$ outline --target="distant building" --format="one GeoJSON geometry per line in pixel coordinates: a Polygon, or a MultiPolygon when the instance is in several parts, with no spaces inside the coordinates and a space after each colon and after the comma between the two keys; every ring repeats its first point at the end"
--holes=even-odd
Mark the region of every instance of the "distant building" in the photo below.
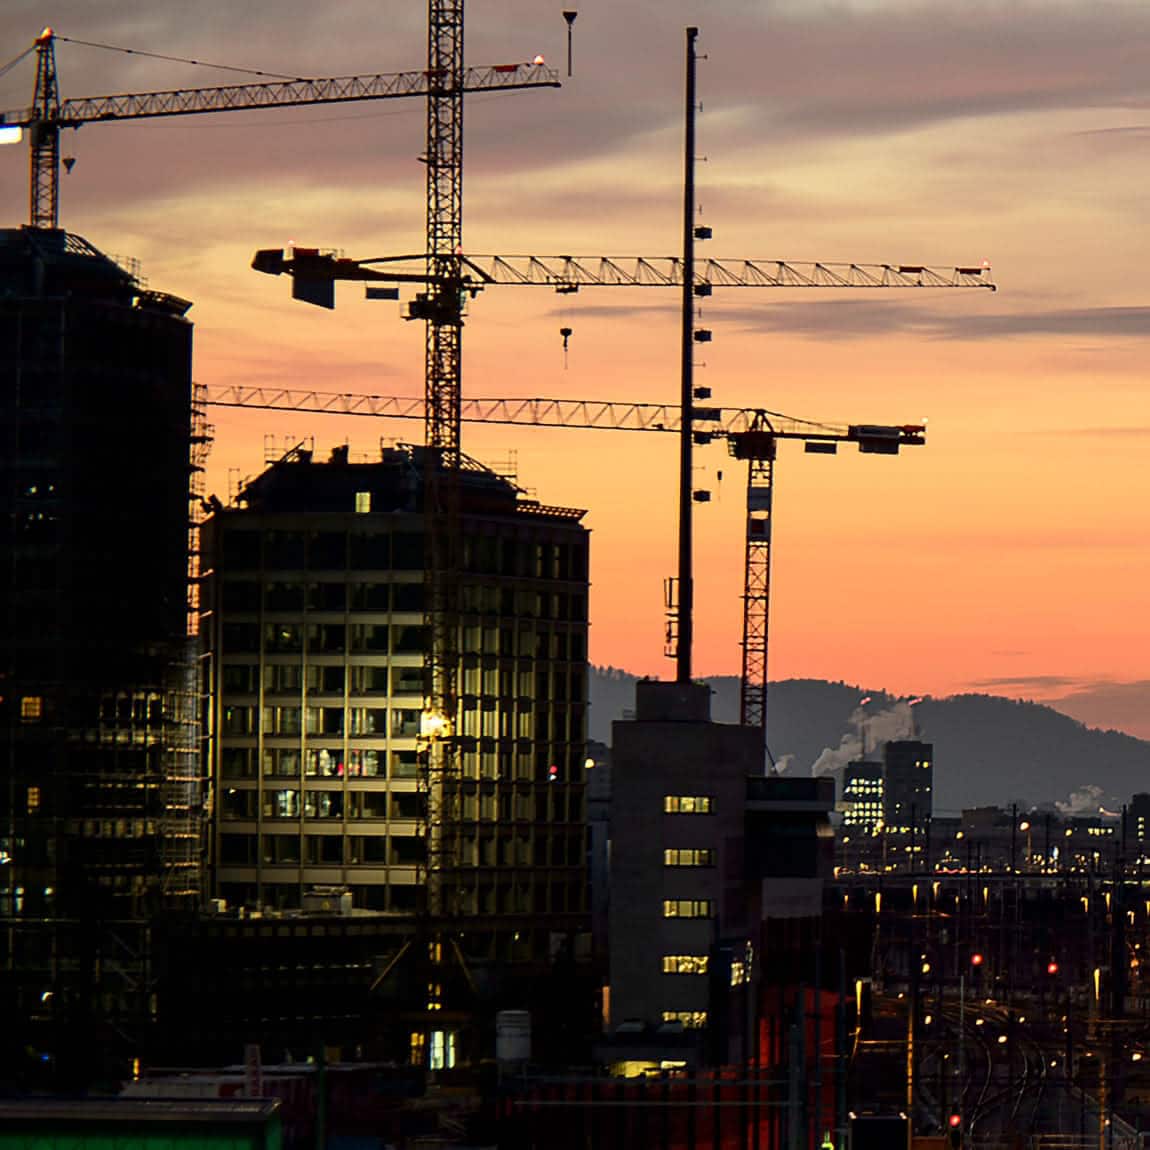
{"type": "Polygon", "coordinates": [[[64,1079],[100,1071],[93,1050],[125,1067],[135,1029],[149,1016],[147,917],[162,905],[191,908],[198,898],[198,709],[188,636],[189,447],[193,436],[189,303],[145,288],[136,276],[79,237],[62,231],[21,228],[0,231],[0,618],[0,725],[5,748],[0,793],[0,1027],[22,1058],[48,1058],[64,1079]]]}
{"type": "Polygon", "coordinates": [[[881,763],[862,760],[849,763],[843,769],[841,803],[843,832],[852,835],[875,835],[881,830],[885,814],[884,795],[884,769],[881,763]]]}
{"type": "Polygon", "coordinates": [[[883,801],[884,810],[883,821],[888,834],[914,834],[921,837],[928,827],[933,807],[933,745],[916,740],[893,740],[885,743],[883,755],[884,782],[883,801]]]}
{"type": "Polygon", "coordinates": [[[882,763],[866,760],[859,760],[847,764],[843,769],[841,797],[838,806],[842,817],[839,838],[839,851],[841,863],[848,871],[878,870],[882,868],[884,816],[884,769],[882,763]]]}

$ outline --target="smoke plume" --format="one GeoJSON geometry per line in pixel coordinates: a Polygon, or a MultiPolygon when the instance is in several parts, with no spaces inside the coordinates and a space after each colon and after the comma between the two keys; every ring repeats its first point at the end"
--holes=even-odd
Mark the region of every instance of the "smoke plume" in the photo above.
{"type": "Polygon", "coordinates": [[[912,707],[909,701],[899,701],[886,709],[871,713],[861,706],[855,709],[848,721],[852,729],[843,735],[837,748],[825,747],[812,766],[812,775],[817,776],[837,772],[849,762],[861,759],[866,752],[877,748],[889,741],[914,738],[916,733],[912,707]]]}

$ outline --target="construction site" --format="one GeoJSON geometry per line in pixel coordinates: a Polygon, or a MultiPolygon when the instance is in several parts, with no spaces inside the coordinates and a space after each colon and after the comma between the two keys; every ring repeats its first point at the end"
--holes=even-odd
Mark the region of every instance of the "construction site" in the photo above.
{"type": "Polygon", "coordinates": [[[779,453],[892,455],[927,445],[926,422],[827,422],[717,403],[694,371],[714,333],[700,314],[728,294],[994,291],[989,264],[832,263],[707,257],[696,189],[697,28],[686,28],[682,70],[682,225],[677,256],[476,255],[464,243],[464,106],[471,95],[561,87],[572,74],[576,11],[563,11],[567,73],[536,57],[479,67],[464,63],[464,0],[429,0],[426,59],[413,71],[64,98],[51,27],[5,68],[34,67],[31,105],[0,120],[29,144],[29,223],[0,231],[0,475],[4,485],[0,716],[6,745],[0,806],[0,1082],[14,1095],[117,1094],[140,1111],[44,1111],[45,1128],[99,1137],[159,1100],[192,1126],[175,1099],[279,1099],[230,1116],[292,1146],[478,1145],[811,1148],[1011,1146],[1135,1146],[1140,1124],[1115,1107],[1139,1096],[1137,1073],[1107,1074],[1141,1048],[1148,998],[1127,957],[1150,937],[1150,907],[1132,850],[1070,866],[1028,855],[963,862],[953,827],[931,818],[931,747],[920,740],[887,743],[884,762],[850,763],[837,806],[834,779],[782,774],[771,751],[769,695],[772,534],[779,453]],[[332,308],[353,283],[424,329],[422,396],[312,390],[305,378],[220,386],[193,374],[191,301],[148,286],[139,268],[66,229],[60,195],[66,132],[101,123],[396,99],[424,105],[425,231],[402,253],[360,257],[298,244],[254,250],[251,284],[274,308],[332,308]],[[676,447],[674,573],[664,583],[666,679],[644,678],[603,762],[588,744],[595,507],[558,506],[464,448],[474,424],[659,435],[676,447]],[[537,287],[563,298],[658,287],[679,306],[678,393],[663,402],[474,396],[463,369],[463,331],[484,296],[537,287]],[[712,500],[695,455],[709,444],[737,466],[742,529],[725,562],[739,570],[739,722],[717,723],[697,666],[696,518],[712,500]],[[369,452],[302,434],[225,494],[205,489],[211,413],[229,409],[344,418],[380,445],[369,452]],[[1047,960],[1060,907],[1080,904],[1090,930],[1047,960]],[[1043,1013],[1046,1030],[1015,1045],[1024,1012],[1043,1013]]]}

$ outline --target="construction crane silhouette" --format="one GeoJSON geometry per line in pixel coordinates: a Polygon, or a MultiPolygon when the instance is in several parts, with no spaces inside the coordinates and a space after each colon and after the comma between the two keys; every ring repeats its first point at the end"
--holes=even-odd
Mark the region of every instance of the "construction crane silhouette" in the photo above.
{"type": "MultiPolygon", "coordinates": [[[[747,463],[744,576],[740,687],[740,723],[762,729],[766,744],[771,537],[775,461],[779,441],[800,440],[808,454],[835,454],[840,443],[855,444],[863,454],[896,455],[902,447],[925,444],[926,425],[840,424],[803,420],[760,408],[694,406],[692,413],[695,443],[704,444],[725,439],[731,456],[747,463]]],[[[461,401],[460,417],[463,422],[679,434],[681,424],[681,405],[546,398],[474,398],[461,401]]],[[[204,390],[206,404],[213,406],[416,420],[425,418],[422,401],[412,398],[241,386],[208,387],[204,390]]]]}
{"type": "MultiPolygon", "coordinates": [[[[304,78],[221,86],[61,99],[55,53],[56,41],[71,42],[48,28],[4,70],[35,52],[36,74],[31,108],[0,114],[0,126],[19,128],[27,132],[30,156],[29,224],[36,228],[57,228],[59,222],[60,130],[103,122],[397,98],[428,96],[444,84],[444,77],[428,69],[407,72],[320,78],[304,78]]],[[[457,78],[460,93],[559,86],[558,73],[540,63],[517,63],[461,69],[457,78]]]]}

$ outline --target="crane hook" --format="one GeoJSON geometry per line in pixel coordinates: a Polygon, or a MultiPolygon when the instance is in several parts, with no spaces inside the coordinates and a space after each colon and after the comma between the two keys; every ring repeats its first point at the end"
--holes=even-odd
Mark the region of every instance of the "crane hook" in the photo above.
{"type": "Polygon", "coordinates": [[[564,363],[565,370],[567,366],[567,356],[570,336],[573,334],[573,329],[568,326],[564,326],[558,329],[563,341],[564,363]]]}

